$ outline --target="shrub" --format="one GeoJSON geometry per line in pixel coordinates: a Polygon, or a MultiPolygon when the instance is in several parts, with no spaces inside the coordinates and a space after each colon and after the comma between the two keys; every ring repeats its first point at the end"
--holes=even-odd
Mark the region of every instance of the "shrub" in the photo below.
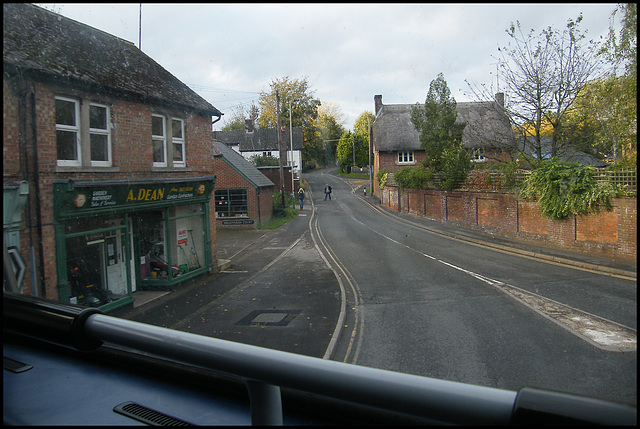
{"type": "Polygon", "coordinates": [[[616,188],[609,183],[601,184],[597,182],[591,168],[570,163],[565,163],[554,158],[548,162],[542,162],[525,181],[520,190],[520,196],[524,198],[537,197],[544,215],[550,218],[562,219],[574,214],[585,214],[598,211],[603,206],[608,210],[612,207],[608,198],[616,196],[616,188]]]}
{"type": "Polygon", "coordinates": [[[388,175],[388,171],[385,169],[380,169],[377,174],[376,176],[380,189],[384,188],[387,182],[388,175]]]}
{"type": "Polygon", "coordinates": [[[429,182],[433,176],[432,170],[421,167],[404,167],[394,174],[394,180],[401,189],[423,189],[427,187],[429,182]]]}

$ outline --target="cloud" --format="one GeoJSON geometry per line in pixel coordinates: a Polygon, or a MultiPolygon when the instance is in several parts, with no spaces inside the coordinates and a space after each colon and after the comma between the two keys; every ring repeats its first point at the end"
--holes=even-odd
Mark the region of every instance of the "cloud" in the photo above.
{"type": "MultiPolygon", "coordinates": [[[[423,102],[431,81],[442,71],[454,97],[459,101],[468,101],[470,92],[465,80],[489,86],[495,79],[495,66],[498,46],[509,42],[504,29],[519,19],[525,31],[533,27],[538,32],[548,26],[563,28],[568,19],[575,19],[581,11],[585,18],[580,28],[589,29],[589,39],[606,35],[614,4],[277,4],[237,4],[142,4],[142,50],[219,109],[226,112],[241,103],[246,105],[257,99],[259,91],[268,91],[271,81],[287,76],[293,79],[308,77],[308,83],[321,101],[335,102],[346,115],[345,125],[350,129],[361,112],[373,110],[373,95],[382,94],[384,103],[406,103],[423,102]]],[[[64,15],[138,44],[139,4],[97,4],[52,5],[64,15]]]]}

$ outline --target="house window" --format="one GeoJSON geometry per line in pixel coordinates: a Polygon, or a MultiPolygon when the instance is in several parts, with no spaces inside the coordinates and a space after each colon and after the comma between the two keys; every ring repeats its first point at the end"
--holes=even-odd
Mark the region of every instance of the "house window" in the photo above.
{"type": "Polygon", "coordinates": [[[92,166],[111,166],[111,152],[110,113],[108,106],[96,104],[89,104],[89,132],[91,163],[92,166]]]}
{"type": "Polygon", "coordinates": [[[58,165],[63,166],[81,166],[80,134],[80,105],[79,101],[60,97],[55,97],[55,104],[56,133],[57,155],[58,165]]]}
{"type": "Polygon", "coordinates": [[[152,138],[153,160],[153,165],[157,167],[167,167],[166,154],[166,126],[164,116],[152,115],[152,138]]]}
{"type": "Polygon", "coordinates": [[[224,189],[224,190],[215,190],[215,209],[216,217],[244,217],[248,216],[248,194],[246,189],[224,189]]]}
{"type": "Polygon", "coordinates": [[[173,118],[172,121],[172,133],[173,155],[173,167],[185,167],[185,151],[184,128],[184,123],[182,120],[173,118]]]}
{"type": "Polygon", "coordinates": [[[55,110],[57,157],[57,166],[79,166],[108,167],[112,166],[111,153],[111,122],[110,109],[107,105],[85,102],[81,100],[62,97],[55,97],[55,110]]]}
{"type": "Polygon", "coordinates": [[[413,164],[414,162],[414,154],[411,150],[411,152],[398,152],[398,164],[413,164]]]}
{"type": "Polygon", "coordinates": [[[484,162],[486,161],[484,148],[477,148],[473,150],[471,158],[472,162],[484,162]]]}

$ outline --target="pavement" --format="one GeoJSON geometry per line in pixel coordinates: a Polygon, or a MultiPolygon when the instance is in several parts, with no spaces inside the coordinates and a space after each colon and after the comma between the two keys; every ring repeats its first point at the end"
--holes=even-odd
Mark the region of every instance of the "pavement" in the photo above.
{"type": "MultiPolygon", "coordinates": [[[[317,252],[309,231],[311,205],[289,223],[275,230],[217,230],[217,250],[220,272],[188,281],[170,291],[134,291],[134,306],[115,315],[120,317],[160,326],[317,357],[330,358],[332,350],[332,338],[340,331],[336,324],[340,309],[340,289],[334,274],[317,252]]],[[[473,230],[460,228],[412,215],[399,213],[379,204],[374,196],[365,196],[363,191],[366,181],[346,181],[351,185],[354,193],[374,207],[386,213],[441,235],[502,251],[637,280],[637,261],[614,261],[530,244],[473,230]]]]}

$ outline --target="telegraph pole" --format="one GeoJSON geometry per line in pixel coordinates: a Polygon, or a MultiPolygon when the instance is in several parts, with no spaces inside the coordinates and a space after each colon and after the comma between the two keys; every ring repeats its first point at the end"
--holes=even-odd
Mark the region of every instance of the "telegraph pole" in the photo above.
{"type": "Polygon", "coordinates": [[[279,92],[276,89],[276,99],[277,107],[276,105],[277,119],[277,140],[279,152],[279,169],[280,177],[281,195],[283,209],[285,206],[285,197],[284,178],[283,165],[286,158],[286,149],[284,149],[281,134],[280,102],[279,92]]]}

